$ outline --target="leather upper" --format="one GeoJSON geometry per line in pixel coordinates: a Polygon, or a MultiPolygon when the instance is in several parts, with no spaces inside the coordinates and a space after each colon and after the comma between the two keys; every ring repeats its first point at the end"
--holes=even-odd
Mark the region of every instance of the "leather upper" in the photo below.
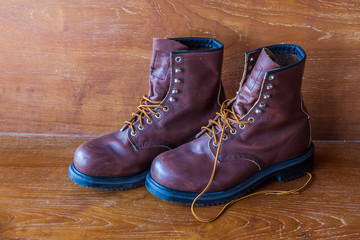
{"type": "Polygon", "coordinates": [[[120,130],[91,140],[83,144],[76,150],[74,160],[75,168],[81,172],[92,176],[115,177],[128,176],[139,173],[149,168],[153,159],[160,153],[176,147],[193,139],[198,130],[220,109],[220,104],[224,99],[224,92],[220,81],[223,53],[223,47],[221,43],[213,39],[203,38],[178,38],[174,39],[154,39],[154,45],[153,56],[150,69],[150,84],[149,99],[156,101],[161,101],[160,105],[166,106],[166,109],[154,109],[160,118],[149,112],[151,122],[146,122],[147,118],[143,116],[143,129],[141,129],[139,118],[133,117],[135,133],[132,134],[131,128],[126,123],[120,130]]]}
{"type": "MultiPolygon", "coordinates": [[[[226,138],[222,141],[215,176],[208,192],[225,190],[238,184],[255,173],[264,169],[272,164],[297,156],[306,150],[310,143],[310,120],[301,97],[301,85],[305,62],[305,53],[299,46],[283,44],[266,47],[275,55],[270,56],[260,48],[245,54],[245,70],[237,96],[231,100],[228,107],[234,106],[235,112],[242,116],[243,121],[253,121],[242,126],[238,124],[232,124],[232,128],[236,129],[236,133],[231,133],[229,128],[225,129],[226,138]],[[248,91],[249,83],[254,86],[253,91],[248,91]],[[261,74],[260,66],[267,70],[261,74]],[[254,81],[258,76],[260,76],[260,81],[254,81]],[[251,71],[256,71],[254,75],[251,71]]],[[[154,160],[151,170],[151,175],[154,180],[163,186],[182,191],[198,192],[204,189],[211,175],[217,149],[214,143],[214,139],[202,134],[199,138],[170,151],[161,154],[154,160]]],[[[219,131],[217,137],[221,137],[219,131]]]]}

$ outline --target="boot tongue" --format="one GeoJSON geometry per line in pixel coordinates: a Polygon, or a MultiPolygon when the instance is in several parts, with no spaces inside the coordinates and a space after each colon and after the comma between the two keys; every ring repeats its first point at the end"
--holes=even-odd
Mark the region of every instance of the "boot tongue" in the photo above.
{"type": "Polygon", "coordinates": [[[264,78],[266,72],[281,67],[275,63],[273,55],[269,49],[263,48],[259,56],[253,69],[250,74],[250,75],[245,83],[241,88],[236,98],[234,105],[234,109],[238,115],[244,116],[251,108],[254,104],[258,98],[264,78]]]}
{"type": "Polygon", "coordinates": [[[170,52],[175,51],[188,50],[189,48],[179,42],[173,40],[167,39],[159,39],[153,38],[153,50],[149,81],[150,87],[149,98],[154,101],[162,101],[166,94],[169,88],[170,82],[170,52]]]}

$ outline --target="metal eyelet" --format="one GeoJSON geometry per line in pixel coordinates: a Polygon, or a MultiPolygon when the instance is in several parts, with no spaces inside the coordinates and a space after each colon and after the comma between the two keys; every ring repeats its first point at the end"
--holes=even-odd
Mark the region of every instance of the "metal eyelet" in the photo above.
{"type": "Polygon", "coordinates": [[[174,81],[174,83],[180,83],[181,80],[179,78],[175,78],[174,81]]]}
{"type": "Polygon", "coordinates": [[[159,117],[160,119],[162,115],[161,114],[161,113],[157,112],[155,115],[155,118],[159,119],[159,117]]]}
{"type": "Polygon", "coordinates": [[[148,118],[146,121],[149,125],[152,124],[152,120],[148,121],[150,120],[148,118]]]}
{"type": "Polygon", "coordinates": [[[213,146],[217,147],[219,145],[214,143],[216,142],[214,140],[212,144],[214,145],[213,146]]]}
{"type": "Polygon", "coordinates": [[[232,130],[230,130],[230,132],[233,136],[234,135],[238,132],[237,131],[235,128],[232,130]]]}
{"type": "Polygon", "coordinates": [[[228,137],[225,133],[225,137],[221,138],[224,140],[227,140],[228,138],[228,137]]]}
{"type": "Polygon", "coordinates": [[[135,130],[134,134],[131,130],[131,135],[134,136],[136,136],[137,132],[135,130]]]}
{"type": "Polygon", "coordinates": [[[239,127],[240,129],[244,129],[245,128],[245,124],[240,124],[239,127]]]}
{"type": "Polygon", "coordinates": [[[270,83],[266,86],[267,90],[269,90],[273,88],[273,85],[270,83]]]}
{"type": "Polygon", "coordinates": [[[256,114],[261,114],[262,112],[262,110],[260,109],[256,109],[255,113],[256,111],[256,114]]]}
{"type": "Polygon", "coordinates": [[[177,94],[179,92],[178,89],[177,90],[176,88],[172,90],[172,92],[173,94],[177,94]]]}
{"type": "Polygon", "coordinates": [[[178,67],[178,68],[175,69],[175,73],[181,73],[182,69],[178,67]]]}
{"type": "Polygon", "coordinates": [[[263,108],[267,105],[263,102],[261,102],[259,105],[260,108],[263,108]]]}
{"type": "Polygon", "coordinates": [[[263,97],[265,99],[269,99],[270,98],[270,94],[269,93],[265,93],[263,97]]]}
{"type": "Polygon", "coordinates": [[[274,75],[270,75],[269,78],[269,80],[273,80],[274,79],[274,75]]]}
{"type": "Polygon", "coordinates": [[[144,128],[144,126],[140,127],[140,125],[138,125],[138,129],[141,130],[145,129],[144,128]]]}
{"type": "Polygon", "coordinates": [[[250,62],[254,61],[254,58],[252,56],[249,60],[250,62]]]}
{"type": "Polygon", "coordinates": [[[162,107],[162,109],[165,113],[166,112],[170,109],[169,108],[166,104],[163,109],[162,107]]]}
{"type": "Polygon", "coordinates": [[[178,62],[182,61],[181,60],[181,57],[177,56],[176,58],[175,56],[175,61],[178,62]]]}
{"type": "Polygon", "coordinates": [[[254,122],[254,118],[253,117],[249,117],[248,120],[249,122],[250,120],[250,123],[254,122]]]}
{"type": "Polygon", "coordinates": [[[170,102],[175,102],[177,100],[173,97],[171,97],[169,98],[170,102]]]}

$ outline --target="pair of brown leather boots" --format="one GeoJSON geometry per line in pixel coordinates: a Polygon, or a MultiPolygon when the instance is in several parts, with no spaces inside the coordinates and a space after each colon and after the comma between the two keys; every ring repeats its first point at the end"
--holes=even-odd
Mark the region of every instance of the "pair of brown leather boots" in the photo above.
{"type": "Polygon", "coordinates": [[[272,45],[245,53],[245,62],[244,71],[239,90],[234,98],[226,100],[221,81],[221,72],[223,56],[223,45],[218,40],[207,38],[174,38],[172,39],[154,39],[152,60],[150,71],[150,90],[148,95],[143,97],[136,111],[120,130],[94,139],[84,143],[76,151],[74,160],[69,169],[69,176],[75,182],[83,186],[106,189],[124,189],[133,188],[145,184],[148,190],[156,196],[165,200],[188,204],[207,186],[206,193],[198,199],[197,205],[212,205],[230,201],[244,195],[262,182],[274,177],[281,181],[287,181],[303,175],[312,169],[314,149],[311,139],[310,119],[302,99],[301,86],[306,54],[300,46],[288,44],[272,45]]]}

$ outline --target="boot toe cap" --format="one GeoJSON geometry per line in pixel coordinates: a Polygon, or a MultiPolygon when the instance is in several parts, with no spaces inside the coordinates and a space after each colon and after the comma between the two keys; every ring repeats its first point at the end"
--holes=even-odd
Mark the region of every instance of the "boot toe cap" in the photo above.
{"type": "Polygon", "coordinates": [[[165,152],[161,154],[156,157],[152,164],[151,171],[151,176],[156,182],[165,187],[173,189],[182,191],[197,192],[202,190],[210,176],[211,172],[211,163],[204,161],[201,156],[197,154],[190,151],[182,151],[188,147],[183,145],[179,148],[165,152]]]}
{"type": "Polygon", "coordinates": [[[126,175],[131,175],[133,168],[131,164],[135,161],[131,161],[134,155],[132,149],[128,147],[127,140],[122,140],[124,134],[112,133],[88,141],[79,146],[74,155],[74,165],[77,170],[87,175],[103,177],[118,177],[126,175]]]}
{"type": "Polygon", "coordinates": [[[76,151],[75,150],[74,159],[74,165],[77,170],[85,174],[93,176],[103,176],[105,171],[106,173],[107,171],[104,165],[105,161],[101,161],[105,158],[109,158],[109,156],[107,156],[106,151],[104,154],[104,149],[103,147],[96,144],[96,139],[93,139],[80,145],[76,151]]]}
{"type": "Polygon", "coordinates": [[[79,146],[74,155],[74,166],[77,170],[86,175],[102,177],[125,177],[140,173],[150,167],[151,160],[164,149],[159,148],[151,150],[152,149],[139,150],[135,149],[127,139],[127,132],[115,132],[110,134],[99,137],[86,142],[79,146]]]}

